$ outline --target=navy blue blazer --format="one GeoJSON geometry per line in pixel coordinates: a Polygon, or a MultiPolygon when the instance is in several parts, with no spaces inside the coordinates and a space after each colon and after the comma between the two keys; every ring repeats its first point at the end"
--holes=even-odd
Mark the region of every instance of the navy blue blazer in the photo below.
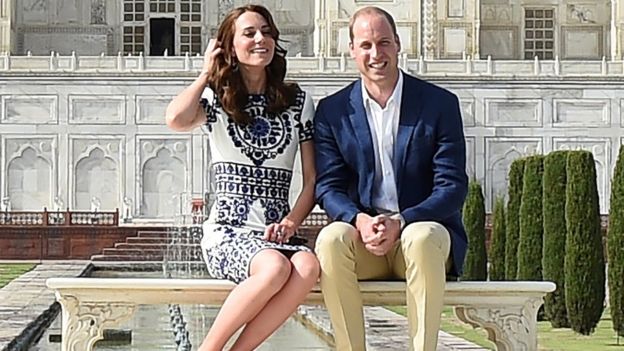
{"type": "MultiPolygon", "coordinates": [[[[404,73],[404,78],[399,126],[394,145],[393,164],[400,212],[407,224],[419,221],[435,221],[445,226],[450,231],[453,262],[452,273],[460,276],[467,247],[467,239],[461,218],[460,211],[467,193],[468,181],[465,169],[465,142],[458,98],[447,90],[404,73]]],[[[357,80],[341,90],[321,100],[316,108],[315,121],[316,176],[315,198],[331,219],[352,223],[359,211],[375,215],[372,204],[373,184],[375,168],[373,145],[361,92],[361,80],[357,80]]]]}

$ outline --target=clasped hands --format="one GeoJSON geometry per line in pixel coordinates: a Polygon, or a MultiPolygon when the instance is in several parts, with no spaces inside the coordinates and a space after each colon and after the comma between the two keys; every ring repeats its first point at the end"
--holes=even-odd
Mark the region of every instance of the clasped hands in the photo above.
{"type": "Polygon", "coordinates": [[[373,217],[364,213],[359,213],[356,218],[356,227],[365,246],[368,251],[377,256],[382,256],[388,253],[400,236],[401,226],[400,220],[391,218],[390,216],[384,214],[373,217]]]}

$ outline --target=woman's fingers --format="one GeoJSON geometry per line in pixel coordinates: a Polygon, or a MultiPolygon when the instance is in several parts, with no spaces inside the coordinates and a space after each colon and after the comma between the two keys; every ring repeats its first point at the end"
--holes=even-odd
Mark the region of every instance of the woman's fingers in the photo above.
{"type": "Polygon", "coordinates": [[[213,38],[209,42],[204,54],[204,71],[208,72],[210,69],[214,61],[215,57],[223,52],[222,48],[220,46],[220,42],[213,38]]]}

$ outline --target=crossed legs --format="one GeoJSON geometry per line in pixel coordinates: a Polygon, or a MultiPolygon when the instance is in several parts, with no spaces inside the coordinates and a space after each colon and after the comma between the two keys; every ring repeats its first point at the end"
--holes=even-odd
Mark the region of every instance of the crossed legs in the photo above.
{"type": "Polygon", "coordinates": [[[222,306],[211,328],[198,351],[221,351],[227,342],[236,331],[245,326],[230,351],[246,351],[253,350],[272,334],[296,309],[317,281],[319,274],[319,266],[316,258],[311,252],[297,252],[289,259],[282,254],[275,250],[265,249],[256,254],[251,263],[250,276],[234,288],[222,306]]]}
{"type": "Polygon", "coordinates": [[[400,239],[386,256],[376,256],[366,250],[354,227],[344,222],[334,222],[323,229],[317,238],[316,251],[321,267],[321,286],[326,306],[330,315],[335,336],[336,347],[337,351],[364,351],[366,347],[361,295],[357,280],[391,279],[405,279],[407,284],[407,304],[410,335],[410,350],[425,351],[434,351],[437,344],[437,337],[443,303],[446,270],[445,266],[450,250],[450,235],[443,226],[435,222],[419,222],[408,225],[403,231],[400,239]]]}

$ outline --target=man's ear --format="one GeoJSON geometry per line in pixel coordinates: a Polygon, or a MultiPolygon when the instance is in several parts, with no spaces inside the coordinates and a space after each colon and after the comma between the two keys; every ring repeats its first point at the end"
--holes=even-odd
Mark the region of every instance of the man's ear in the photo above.
{"type": "Polygon", "coordinates": [[[354,49],[353,42],[349,42],[349,49],[351,58],[355,58],[354,49]]]}
{"type": "Polygon", "coordinates": [[[401,43],[398,35],[395,35],[395,39],[398,47],[398,50],[396,51],[400,52],[401,50],[401,43]]]}

